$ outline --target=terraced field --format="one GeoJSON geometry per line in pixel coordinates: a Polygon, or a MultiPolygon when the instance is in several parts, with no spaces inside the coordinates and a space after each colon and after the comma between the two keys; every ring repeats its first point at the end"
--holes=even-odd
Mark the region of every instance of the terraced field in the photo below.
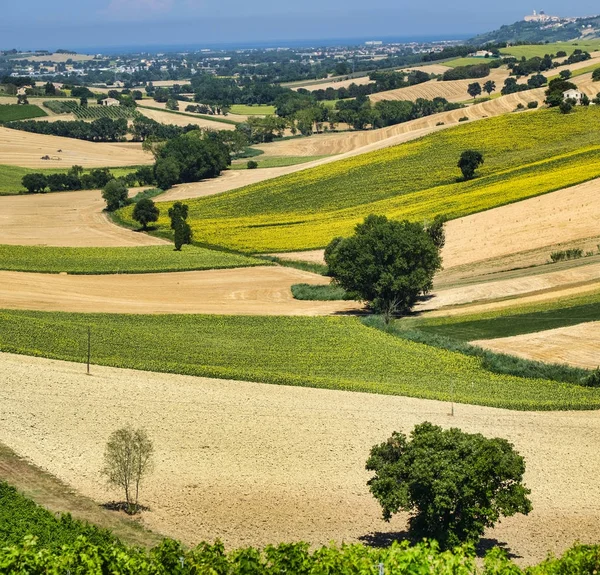
{"type": "MultiPolygon", "coordinates": [[[[190,216],[198,238],[205,242],[253,252],[291,251],[324,247],[334,236],[348,234],[356,223],[370,213],[384,213],[395,218],[424,219],[441,212],[455,218],[576,184],[600,176],[600,137],[592,126],[600,117],[600,108],[578,109],[572,114],[564,115],[554,110],[499,117],[443,131],[397,147],[362,155],[300,172],[214,197],[190,202],[190,216]],[[481,150],[486,160],[479,177],[470,182],[456,182],[460,174],[455,166],[461,151],[470,148],[481,150]]],[[[128,218],[131,211],[126,209],[122,216],[128,218]]],[[[158,224],[164,227],[168,224],[163,218],[158,224]]]]}

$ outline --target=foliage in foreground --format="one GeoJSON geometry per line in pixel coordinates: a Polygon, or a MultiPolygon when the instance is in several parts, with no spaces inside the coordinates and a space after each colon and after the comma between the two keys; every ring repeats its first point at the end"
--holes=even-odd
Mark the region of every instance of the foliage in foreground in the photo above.
{"type": "MultiPolygon", "coordinates": [[[[198,241],[256,253],[323,248],[335,237],[349,235],[354,226],[370,213],[384,214],[395,219],[422,221],[442,212],[454,218],[563,188],[600,176],[600,134],[594,128],[600,116],[600,106],[578,107],[572,114],[564,115],[555,110],[542,110],[522,115],[507,115],[462,125],[398,146],[334,162],[215,196],[190,201],[190,222],[198,241]],[[466,182],[456,182],[460,172],[456,165],[457,159],[465,149],[477,149],[485,158],[485,164],[479,169],[477,178],[466,182]]],[[[168,220],[164,216],[158,221],[161,227],[168,229],[168,220]]]]}
{"type": "Polygon", "coordinates": [[[489,439],[480,434],[469,434],[455,428],[446,430],[426,422],[415,427],[409,439],[402,433],[396,432],[385,442],[372,448],[365,468],[376,473],[368,482],[371,492],[381,505],[384,519],[389,522],[392,515],[402,510],[410,513],[409,533],[416,542],[424,538],[435,539],[445,550],[464,543],[477,544],[486,529],[494,526],[501,516],[511,516],[517,513],[528,514],[533,508],[527,496],[531,491],[522,485],[525,468],[524,460],[507,440],[499,438],[489,439]]]}
{"type": "Polygon", "coordinates": [[[0,270],[47,273],[92,274],[138,273],[151,273],[216,269],[270,265],[265,261],[236,254],[193,246],[189,246],[185,251],[175,252],[172,245],[129,247],[85,248],[0,245],[0,270]]]}
{"type": "Polygon", "coordinates": [[[276,384],[304,386],[426,398],[524,410],[600,409],[600,390],[536,379],[528,379],[494,374],[483,369],[480,359],[404,340],[365,326],[355,317],[281,317],[206,315],[158,315],[75,314],[3,310],[0,314],[0,351],[85,362],[87,354],[87,327],[92,327],[92,362],[101,365],[276,384]]]}

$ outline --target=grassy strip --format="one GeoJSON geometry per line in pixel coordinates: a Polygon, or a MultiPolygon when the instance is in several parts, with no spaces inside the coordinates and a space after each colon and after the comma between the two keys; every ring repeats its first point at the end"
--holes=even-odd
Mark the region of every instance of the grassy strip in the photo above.
{"type": "Polygon", "coordinates": [[[5,105],[0,105],[0,123],[14,121],[43,117],[48,115],[45,111],[36,105],[27,105],[7,104],[5,105]]]}
{"type": "Polygon", "coordinates": [[[0,482],[0,547],[22,543],[24,536],[31,535],[37,537],[39,545],[50,549],[59,550],[63,545],[71,543],[80,536],[84,536],[91,542],[98,545],[110,544],[114,545],[120,543],[108,530],[99,528],[90,524],[73,519],[68,514],[57,517],[53,514],[22,495],[13,487],[4,482],[0,482]]]}
{"type": "MultiPolygon", "coordinates": [[[[541,110],[526,114],[511,114],[461,125],[397,146],[318,166],[214,196],[189,200],[190,222],[199,241],[251,253],[265,253],[316,249],[327,245],[333,237],[349,235],[356,224],[371,213],[385,214],[389,217],[422,221],[441,213],[456,218],[577,184],[600,176],[600,133],[593,128],[600,119],[600,106],[579,107],[571,114],[565,115],[556,110],[541,110]],[[477,178],[468,182],[456,181],[459,174],[456,163],[462,151],[471,148],[481,151],[485,160],[477,178]]],[[[170,225],[164,216],[159,222],[160,228],[170,225]]],[[[123,218],[131,217],[126,209],[123,218]]]]}
{"type": "Polygon", "coordinates": [[[133,197],[131,199],[132,202],[137,203],[143,199],[152,199],[157,197],[163,194],[165,192],[159,188],[150,188],[152,189],[147,189],[143,191],[139,192],[133,197]]]}
{"type": "MultiPolygon", "coordinates": [[[[17,166],[5,165],[0,165],[0,195],[18,195],[27,191],[22,185],[22,179],[26,174],[35,173],[43,173],[44,175],[59,174],[63,174],[67,172],[68,168],[26,168],[17,166]]],[[[140,166],[125,167],[110,168],[111,173],[117,178],[122,177],[137,170],[140,166]]],[[[92,169],[85,169],[83,173],[89,173],[92,169]]]]}
{"type": "Polygon", "coordinates": [[[298,300],[321,301],[333,301],[348,300],[353,299],[349,297],[344,289],[338,286],[329,284],[328,285],[293,284],[291,287],[293,297],[298,300]]]}
{"type": "Polygon", "coordinates": [[[271,115],[275,114],[276,107],[271,105],[239,105],[232,105],[230,110],[231,114],[251,116],[252,115],[271,115]]]}
{"type": "Polygon", "coordinates": [[[461,315],[442,318],[425,318],[405,319],[400,322],[404,330],[416,329],[423,332],[465,342],[477,340],[502,338],[566,327],[593,321],[600,321],[600,292],[588,295],[561,299],[555,301],[503,309],[479,314],[461,315]]]}
{"type": "Polygon", "coordinates": [[[600,40],[597,39],[587,40],[576,39],[571,41],[563,42],[558,42],[547,44],[537,44],[513,46],[508,47],[501,50],[501,55],[509,55],[519,59],[524,56],[528,59],[536,56],[541,58],[546,54],[555,54],[560,51],[565,51],[568,56],[572,55],[575,49],[579,49],[590,52],[595,51],[600,49],[600,40]]]}
{"type": "Polygon", "coordinates": [[[587,370],[560,364],[551,364],[519,358],[511,355],[497,353],[436,333],[431,333],[415,329],[408,329],[399,321],[386,325],[381,318],[374,316],[369,316],[362,319],[364,324],[409,341],[417,342],[453,352],[457,352],[480,360],[481,368],[492,373],[532,379],[539,379],[578,385],[583,385],[585,380],[591,373],[587,370]]]}
{"type": "Polygon", "coordinates": [[[320,275],[327,276],[328,274],[328,266],[324,264],[299,260],[290,260],[268,255],[258,255],[257,257],[263,260],[276,263],[279,265],[313,273],[320,275]]]}
{"type": "Polygon", "coordinates": [[[49,247],[0,245],[0,269],[25,272],[85,274],[142,273],[152,273],[233,268],[265,265],[265,261],[240,255],[193,246],[186,246],[179,252],[175,251],[171,245],[147,246],[138,247],[88,248],[49,247]]]}
{"type": "Polygon", "coordinates": [[[138,105],[137,104],[137,108],[152,110],[156,111],[157,110],[190,118],[199,118],[216,122],[233,125],[236,125],[240,122],[238,122],[217,116],[206,115],[200,114],[194,114],[165,109],[166,108],[159,108],[148,106],[138,105]]]}
{"type": "MultiPolygon", "coordinates": [[[[325,155],[323,156],[303,156],[275,157],[262,160],[257,160],[258,168],[268,168],[292,166],[306,163],[325,158],[330,156],[325,155]]],[[[248,169],[247,162],[238,163],[236,162],[231,165],[230,169],[235,170],[243,170],[248,169]]]]}
{"type": "Polygon", "coordinates": [[[85,361],[87,350],[87,328],[91,326],[93,363],[117,367],[269,383],[408,396],[459,402],[523,410],[600,409],[600,390],[536,379],[527,379],[491,373],[483,368],[480,359],[405,340],[363,325],[358,319],[350,317],[271,317],[249,316],[77,314],[5,310],[0,313],[0,351],[11,352],[81,362],[85,361]]]}

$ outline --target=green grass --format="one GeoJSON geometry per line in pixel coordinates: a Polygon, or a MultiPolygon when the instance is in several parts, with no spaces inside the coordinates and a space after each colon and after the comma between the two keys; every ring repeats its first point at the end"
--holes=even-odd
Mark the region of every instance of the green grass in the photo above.
{"type": "MultiPolygon", "coordinates": [[[[4,165],[0,165],[0,195],[15,195],[27,192],[21,182],[24,175],[31,173],[42,173],[46,175],[61,173],[65,173],[69,170],[65,168],[56,168],[34,169],[15,166],[4,165]]],[[[110,168],[111,173],[116,177],[122,177],[137,170],[140,166],[133,166],[129,167],[124,167],[110,168]]],[[[86,169],[83,173],[89,173],[90,169],[86,169]]]]}
{"type": "Polygon", "coordinates": [[[43,117],[47,116],[47,113],[39,107],[35,105],[25,105],[8,104],[4,105],[0,105],[0,123],[14,121],[43,117]]]}
{"type": "Polygon", "coordinates": [[[591,52],[600,50],[600,39],[592,39],[590,40],[575,40],[567,42],[560,42],[548,44],[532,45],[512,46],[508,48],[501,49],[501,54],[513,56],[520,59],[524,56],[528,59],[537,56],[542,57],[546,54],[555,54],[559,51],[565,51],[569,57],[576,49],[591,52]]]}
{"type": "MultiPolygon", "coordinates": [[[[328,156],[289,156],[285,157],[277,157],[267,158],[263,160],[254,160],[258,163],[258,168],[267,168],[291,166],[310,162],[328,157],[328,156]]],[[[230,169],[235,170],[242,170],[247,169],[247,160],[243,162],[233,162],[230,169]]]]}
{"type": "MultiPolygon", "coordinates": [[[[592,73],[595,69],[600,68],[600,66],[597,62],[596,64],[575,70],[572,70],[572,74],[571,78],[579,77],[585,74],[592,73]]],[[[554,75],[547,78],[550,81],[561,76],[558,75],[554,75]]],[[[599,91],[600,89],[600,83],[599,85],[599,91]]]]}
{"type": "Polygon", "coordinates": [[[484,64],[492,62],[497,60],[497,58],[490,58],[468,57],[464,57],[462,58],[458,58],[448,61],[441,62],[442,65],[454,68],[454,67],[458,67],[476,65],[484,64]]]}
{"type": "Polygon", "coordinates": [[[348,297],[346,292],[342,287],[330,284],[324,285],[296,284],[291,286],[291,290],[294,298],[298,300],[319,301],[335,301],[352,299],[348,297]]]}
{"type": "Polygon", "coordinates": [[[502,338],[571,326],[587,322],[600,321],[600,293],[560,299],[554,301],[510,308],[473,315],[462,315],[443,318],[401,320],[400,325],[407,329],[412,328],[424,332],[463,341],[502,338]]]}
{"type": "MultiPolygon", "coordinates": [[[[357,223],[371,213],[385,214],[393,218],[423,221],[443,212],[450,218],[456,218],[577,184],[600,176],[600,133],[596,128],[600,120],[600,106],[579,107],[567,116],[554,109],[544,109],[525,114],[511,114],[464,124],[397,146],[326,164],[214,196],[189,200],[190,221],[198,241],[250,253],[265,253],[314,249],[325,247],[333,237],[349,235],[357,223]],[[474,180],[468,182],[456,181],[461,174],[456,165],[461,153],[473,148],[483,154],[485,161],[474,180]]],[[[168,219],[164,216],[159,222],[161,229],[168,229],[168,219]]],[[[125,219],[130,218],[130,209],[120,212],[125,219]]]]}
{"type": "Polygon", "coordinates": [[[87,274],[140,273],[166,272],[231,268],[262,265],[267,265],[264,261],[235,254],[193,246],[185,246],[177,253],[171,245],[157,246],[101,248],[78,248],[0,245],[0,269],[25,272],[87,274]]]}
{"type": "Polygon", "coordinates": [[[232,105],[230,111],[231,114],[246,115],[271,115],[275,114],[275,106],[267,105],[232,105]]]}
{"type": "Polygon", "coordinates": [[[497,375],[484,370],[479,359],[404,340],[363,325],[356,317],[271,317],[249,316],[76,314],[4,310],[0,314],[0,351],[47,357],[84,363],[87,350],[87,328],[91,327],[93,363],[117,367],[268,383],[449,400],[453,388],[455,401],[514,409],[543,410],[600,409],[600,390],[547,381],[497,375]]]}

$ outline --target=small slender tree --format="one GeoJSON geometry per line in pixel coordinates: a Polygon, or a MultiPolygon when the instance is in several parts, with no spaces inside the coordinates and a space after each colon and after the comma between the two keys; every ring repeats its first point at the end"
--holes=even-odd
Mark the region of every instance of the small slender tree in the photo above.
{"type": "Polygon", "coordinates": [[[457,166],[461,169],[464,181],[474,179],[476,169],[485,162],[480,152],[472,150],[466,150],[461,155],[457,166]]]}
{"type": "Polygon", "coordinates": [[[104,466],[101,472],[107,479],[109,484],[123,489],[125,496],[128,513],[133,514],[137,513],[139,506],[139,490],[142,480],[151,472],[153,463],[152,458],[154,451],[153,444],[146,431],[142,429],[134,430],[130,425],[112,432],[107,443],[104,456],[104,466]]]}
{"type": "Polygon", "coordinates": [[[143,198],[136,203],[133,210],[132,217],[133,219],[141,224],[143,230],[146,230],[149,223],[157,221],[159,216],[159,210],[151,198],[143,198]]]}
{"type": "Polygon", "coordinates": [[[188,210],[188,206],[180,202],[175,202],[171,208],[169,208],[168,214],[171,220],[171,227],[174,231],[174,236],[175,250],[179,252],[184,244],[191,244],[192,240],[192,232],[191,228],[187,222],[188,210]]]}

